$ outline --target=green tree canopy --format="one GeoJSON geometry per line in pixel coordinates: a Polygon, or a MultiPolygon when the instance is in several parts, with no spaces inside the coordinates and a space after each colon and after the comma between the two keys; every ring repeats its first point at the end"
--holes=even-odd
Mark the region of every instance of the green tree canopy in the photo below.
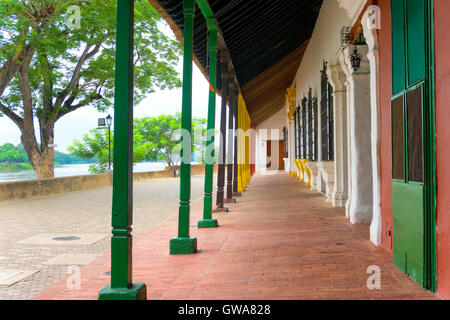
{"type": "MultiPolygon", "coordinates": [[[[54,150],[48,146],[54,143],[54,126],[57,121],[66,115],[78,109],[89,105],[103,111],[113,105],[116,16],[116,0],[0,0],[0,89],[0,116],[4,115],[10,118],[20,129],[22,142],[38,178],[53,177],[54,150]],[[79,26],[73,23],[75,11],[68,10],[71,5],[77,5],[80,13],[79,26]],[[38,119],[39,129],[34,129],[34,119],[38,119]]],[[[181,82],[174,67],[178,62],[181,51],[180,45],[159,30],[157,25],[163,20],[147,0],[135,0],[134,89],[135,105],[156,88],[175,88],[181,86],[181,82]]]]}
{"type": "MultiPolygon", "coordinates": [[[[0,163],[12,163],[29,164],[29,160],[25,150],[22,144],[19,144],[16,146],[10,143],[6,143],[0,147],[0,163]]],[[[59,165],[74,164],[88,163],[92,162],[92,158],[81,159],[61,152],[55,151],[55,164],[59,165]]]]}
{"type": "MultiPolygon", "coordinates": [[[[109,151],[108,146],[109,142],[107,130],[93,129],[83,136],[82,140],[74,140],[73,145],[68,148],[68,150],[72,156],[78,157],[84,159],[94,159],[97,161],[89,166],[89,172],[94,174],[97,173],[103,173],[108,170],[109,162],[109,151]]],[[[143,161],[147,154],[149,147],[148,143],[143,141],[142,136],[136,134],[134,135],[133,154],[133,162],[136,163],[143,161]]],[[[111,161],[113,161],[113,150],[114,146],[113,141],[113,133],[111,133],[111,161]]]]}
{"type": "MultiPolygon", "coordinates": [[[[181,148],[181,136],[179,131],[181,128],[181,113],[173,115],[161,115],[157,117],[147,117],[134,120],[133,151],[133,162],[138,163],[144,161],[164,161],[170,168],[177,165],[181,148]]],[[[108,168],[108,132],[103,130],[93,129],[89,133],[84,135],[82,140],[75,140],[69,148],[69,152],[74,156],[86,159],[96,159],[96,163],[90,166],[90,173],[104,173],[108,168]]],[[[204,149],[206,128],[206,119],[193,118],[193,151],[202,154],[204,149]]],[[[113,150],[113,134],[111,134],[111,150],[113,150]]]]}
{"type": "MultiPolygon", "coordinates": [[[[169,167],[177,165],[181,148],[181,112],[174,115],[161,115],[157,117],[147,117],[134,120],[135,133],[139,134],[146,141],[150,142],[148,152],[146,159],[152,161],[165,161],[169,167]]],[[[207,119],[197,118],[193,118],[192,124],[193,140],[192,138],[193,151],[202,154],[204,149],[206,128],[207,119]]]]}
{"type": "Polygon", "coordinates": [[[20,146],[14,146],[14,145],[10,143],[3,144],[5,145],[0,146],[0,163],[8,162],[11,163],[27,163],[28,161],[27,155],[24,151],[23,146],[19,145],[20,146]]]}

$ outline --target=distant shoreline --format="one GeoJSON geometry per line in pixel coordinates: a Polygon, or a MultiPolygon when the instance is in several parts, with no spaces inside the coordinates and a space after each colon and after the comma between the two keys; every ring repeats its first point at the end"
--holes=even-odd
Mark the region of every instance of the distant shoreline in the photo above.
{"type": "MultiPolygon", "coordinates": [[[[0,163],[0,173],[12,173],[30,170],[33,170],[33,168],[30,164],[26,163],[0,163]]],[[[67,165],[77,165],[92,164],[87,162],[85,163],[71,163],[65,164],[55,163],[55,168],[60,167],[67,165]]]]}
{"type": "MultiPolygon", "coordinates": [[[[0,168],[0,183],[5,182],[19,181],[26,180],[32,180],[36,178],[34,170],[29,166],[24,167],[8,168],[7,171],[4,167],[3,169],[0,168]],[[10,170],[16,170],[14,171],[8,171],[10,170]]],[[[55,178],[64,177],[74,176],[89,175],[89,167],[90,163],[78,164],[55,164],[55,170],[54,172],[55,178]]],[[[133,165],[133,171],[136,172],[164,171],[166,166],[165,162],[144,162],[133,165]]],[[[2,165],[6,163],[0,163],[0,167],[2,165]]],[[[7,163],[9,165],[11,163],[7,163]]]]}
{"type": "Polygon", "coordinates": [[[33,170],[32,166],[30,164],[24,163],[0,163],[0,173],[7,173],[18,172],[26,170],[33,170]]]}

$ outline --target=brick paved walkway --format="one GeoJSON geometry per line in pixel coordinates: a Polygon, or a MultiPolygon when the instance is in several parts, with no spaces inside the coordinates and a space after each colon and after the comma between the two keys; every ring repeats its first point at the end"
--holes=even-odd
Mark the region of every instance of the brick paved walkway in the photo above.
{"type": "MultiPolygon", "coordinates": [[[[12,269],[25,270],[39,270],[39,272],[9,287],[0,287],[0,299],[29,299],[48,287],[67,277],[68,266],[60,265],[46,265],[46,261],[61,254],[88,254],[101,256],[110,250],[111,218],[111,187],[106,187],[91,190],[62,194],[34,199],[0,203],[0,261],[0,271],[12,269]],[[20,242],[34,236],[47,233],[54,233],[70,235],[75,234],[102,234],[106,237],[91,245],[72,245],[68,242],[62,242],[58,244],[32,244],[20,242]]],[[[134,218],[133,233],[136,235],[143,231],[154,230],[170,216],[176,216],[178,210],[179,188],[179,179],[156,179],[154,180],[136,182],[134,189],[134,218]]],[[[197,201],[202,199],[204,182],[204,176],[192,176],[192,199],[197,201]]]]}
{"type": "MultiPolygon", "coordinates": [[[[322,195],[310,191],[290,177],[282,173],[274,175],[256,175],[247,190],[237,204],[230,205],[231,212],[216,214],[221,227],[213,230],[198,230],[192,227],[192,235],[198,238],[199,251],[196,255],[178,256],[169,256],[169,238],[176,234],[176,216],[172,217],[156,230],[138,235],[134,243],[134,281],[147,283],[149,299],[375,299],[437,299],[438,297],[419,287],[392,264],[390,256],[383,250],[375,247],[368,241],[369,231],[368,226],[353,226],[345,219],[343,210],[334,208],[325,203],[322,195]],[[373,265],[381,268],[381,290],[369,290],[366,285],[368,277],[367,268],[373,265]]],[[[68,290],[64,280],[38,295],[35,299],[96,299],[98,290],[108,283],[109,277],[101,274],[110,270],[109,263],[110,255],[107,254],[82,269],[81,290],[68,290]]],[[[201,202],[192,206],[191,225],[195,225],[201,214],[201,202]]]]}

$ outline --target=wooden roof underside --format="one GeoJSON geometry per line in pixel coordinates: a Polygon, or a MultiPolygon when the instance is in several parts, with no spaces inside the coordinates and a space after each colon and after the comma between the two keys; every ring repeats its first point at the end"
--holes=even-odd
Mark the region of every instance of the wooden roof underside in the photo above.
{"type": "MultiPolygon", "coordinates": [[[[219,42],[222,42],[221,46],[226,48],[230,62],[235,72],[235,77],[245,101],[253,124],[257,126],[272,116],[285,106],[285,99],[286,89],[292,85],[313,30],[323,0],[209,0],[210,5],[216,16],[220,29],[219,42]]],[[[183,5],[183,0],[148,0],[167,22],[180,42],[183,43],[183,26],[184,20],[182,11],[183,5]]],[[[197,7],[196,17],[194,23],[194,61],[207,79],[207,33],[206,22],[197,7]]]]}
{"type": "Polygon", "coordinates": [[[273,66],[252,80],[241,89],[247,105],[247,108],[251,116],[253,122],[257,125],[266,120],[279,111],[285,104],[285,99],[286,89],[292,85],[297,71],[300,65],[302,58],[307,47],[308,40],[293,52],[273,66]]]}

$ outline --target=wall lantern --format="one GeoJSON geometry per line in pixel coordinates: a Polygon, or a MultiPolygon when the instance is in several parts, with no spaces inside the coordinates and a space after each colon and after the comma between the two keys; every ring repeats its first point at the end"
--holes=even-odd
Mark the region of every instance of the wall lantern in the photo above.
{"type": "Polygon", "coordinates": [[[351,54],[350,59],[353,71],[356,72],[360,69],[360,66],[362,58],[358,51],[357,47],[355,46],[353,53],[351,54]]]}
{"type": "Polygon", "coordinates": [[[99,118],[98,121],[98,128],[101,129],[107,128],[108,130],[108,167],[110,171],[111,169],[111,164],[112,166],[111,159],[111,127],[113,122],[113,118],[108,114],[109,115],[105,118],[99,118]]]}
{"type": "Polygon", "coordinates": [[[105,120],[106,120],[106,124],[109,126],[113,125],[112,124],[112,118],[108,113],[108,115],[105,120]]]}
{"type": "Polygon", "coordinates": [[[98,121],[98,127],[101,128],[106,126],[106,122],[105,118],[99,118],[98,121]]]}

